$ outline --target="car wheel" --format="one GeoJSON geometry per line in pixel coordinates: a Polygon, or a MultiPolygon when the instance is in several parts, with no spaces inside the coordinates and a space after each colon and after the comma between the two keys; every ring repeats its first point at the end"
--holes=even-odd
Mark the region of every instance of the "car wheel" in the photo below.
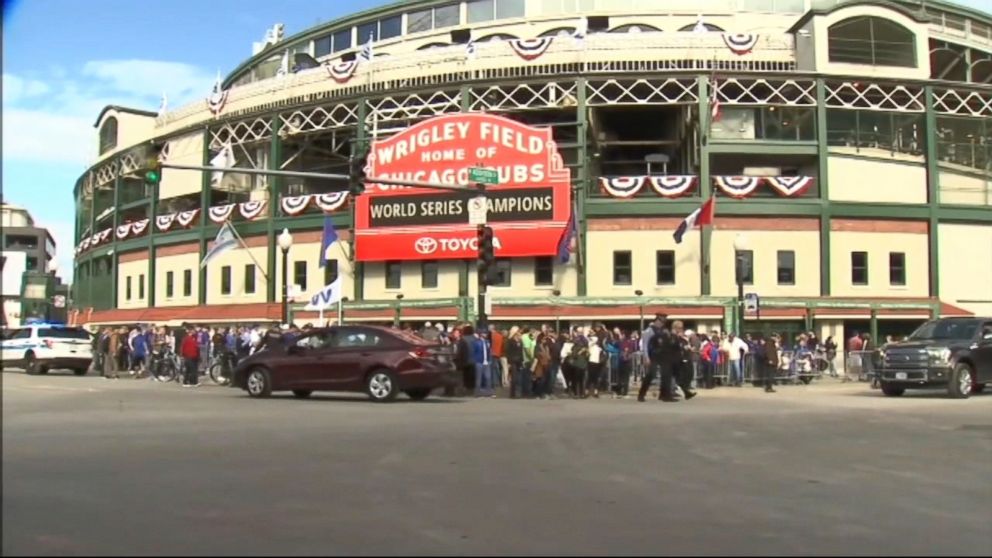
{"type": "Polygon", "coordinates": [[[395,377],[389,370],[383,369],[378,369],[369,374],[367,380],[367,392],[372,400],[378,402],[386,402],[391,401],[396,398],[398,392],[395,377]]]}
{"type": "Polygon", "coordinates": [[[417,401],[421,401],[427,398],[430,394],[432,390],[425,388],[421,388],[419,389],[415,389],[409,390],[405,392],[410,399],[417,401]]]}
{"type": "Polygon", "coordinates": [[[313,390],[299,389],[297,390],[293,390],[293,395],[297,398],[303,399],[308,398],[313,394],[313,390]]]}
{"type": "Polygon", "coordinates": [[[25,355],[24,362],[24,367],[26,374],[31,375],[36,375],[40,373],[40,368],[33,352],[29,352],[25,355]]]}
{"type": "Polygon", "coordinates": [[[972,389],[974,374],[972,369],[967,363],[958,363],[954,368],[948,386],[948,392],[951,397],[957,399],[962,399],[967,398],[970,394],[972,389]]]}
{"type": "Polygon", "coordinates": [[[971,393],[974,394],[979,394],[983,393],[985,389],[987,384],[974,384],[972,387],[971,393]]]}
{"type": "Polygon", "coordinates": [[[263,368],[254,368],[249,371],[246,381],[246,389],[250,397],[257,398],[265,398],[270,396],[272,391],[272,386],[269,372],[263,368]]]}
{"type": "Polygon", "coordinates": [[[85,368],[78,368],[73,370],[74,374],[77,376],[85,376],[89,370],[85,368]]]}
{"type": "Polygon", "coordinates": [[[903,395],[905,391],[905,387],[900,386],[889,383],[883,382],[881,384],[881,389],[884,395],[889,396],[899,396],[903,395]]]}

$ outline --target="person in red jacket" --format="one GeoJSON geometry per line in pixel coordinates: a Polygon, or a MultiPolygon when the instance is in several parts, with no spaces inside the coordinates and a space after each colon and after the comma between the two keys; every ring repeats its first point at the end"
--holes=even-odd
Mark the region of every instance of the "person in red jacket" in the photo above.
{"type": "Polygon", "coordinates": [[[184,361],[184,367],[185,377],[182,385],[185,387],[198,387],[198,365],[200,357],[200,349],[196,337],[191,326],[187,326],[187,334],[183,339],[181,344],[180,353],[184,361]]]}

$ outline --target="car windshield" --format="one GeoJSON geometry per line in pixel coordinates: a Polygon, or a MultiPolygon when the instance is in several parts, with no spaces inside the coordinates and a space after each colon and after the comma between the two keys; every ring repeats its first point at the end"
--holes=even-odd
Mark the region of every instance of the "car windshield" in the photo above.
{"type": "Polygon", "coordinates": [[[948,320],[950,321],[931,321],[924,324],[909,337],[909,340],[969,340],[973,338],[978,325],[977,321],[948,320]]]}
{"type": "Polygon", "coordinates": [[[85,330],[77,328],[43,328],[38,330],[38,336],[42,338],[73,339],[89,340],[89,335],[85,330]]]}

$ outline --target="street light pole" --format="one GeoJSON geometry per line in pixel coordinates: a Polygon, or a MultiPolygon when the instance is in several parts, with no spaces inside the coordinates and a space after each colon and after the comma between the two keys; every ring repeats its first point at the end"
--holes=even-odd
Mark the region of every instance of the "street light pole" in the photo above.
{"type": "Polygon", "coordinates": [[[747,247],[747,240],[744,235],[740,234],[735,238],[734,245],[735,250],[736,270],[737,294],[736,307],[737,307],[736,334],[739,338],[743,336],[744,320],[744,251],[747,247]]]}
{"type": "Polygon", "coordinates": [[[558,298],[561,294],[561,291],[556,289],[552,293],[555,298],[555,330],[556,334],[560,333],[560,308],[558,298]]]}
{"type": "Polygon", "coordinates": [[[635,294],[639,299],[640,321],[640,325],[639,332],[643,332],[645,328],[644,321],[644,306],[642,297],[644,292],[640,290],[636,290],[635,294]]]}
{"type": "Polygon", "coordinates": [[[403,293],[396,294],[396,304],[394,322],[394,327],[398,329],[400,327],[401,317],[401,306],[400,308],[401,301],[404,297],[403,293]]]}
{"type": "Polygon", "coordinates": [[[277,239],[278,245],[282,253],[282,270],[281,274],[282,284],[282,297],[281,320],[282,324],[288,324],[289,319],[288,314],[288,253],[293,241],[292,235],[289,232],[285,227],[277,239]]]}

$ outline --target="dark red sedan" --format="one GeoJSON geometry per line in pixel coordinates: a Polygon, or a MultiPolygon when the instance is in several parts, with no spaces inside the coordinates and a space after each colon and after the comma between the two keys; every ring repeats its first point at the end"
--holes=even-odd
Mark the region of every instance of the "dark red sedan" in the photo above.
{"type": "Polygon", "coordinates": [[[242,360],[235,369],[232,385],[247,391],[251,397],[267,397],[274,391],[292,391],[295,396],[302,398],[308,397],[315,391],[366,392],[373,401],[392,401],[402,391],[415,400],[425,399],[436,388],[447,386],[457,381],[451,352],[448,347],[431,343],[413,334],[378,326],[342,326],[311,330],[284,343],[272,342],[264,349],[242,360]]]}

